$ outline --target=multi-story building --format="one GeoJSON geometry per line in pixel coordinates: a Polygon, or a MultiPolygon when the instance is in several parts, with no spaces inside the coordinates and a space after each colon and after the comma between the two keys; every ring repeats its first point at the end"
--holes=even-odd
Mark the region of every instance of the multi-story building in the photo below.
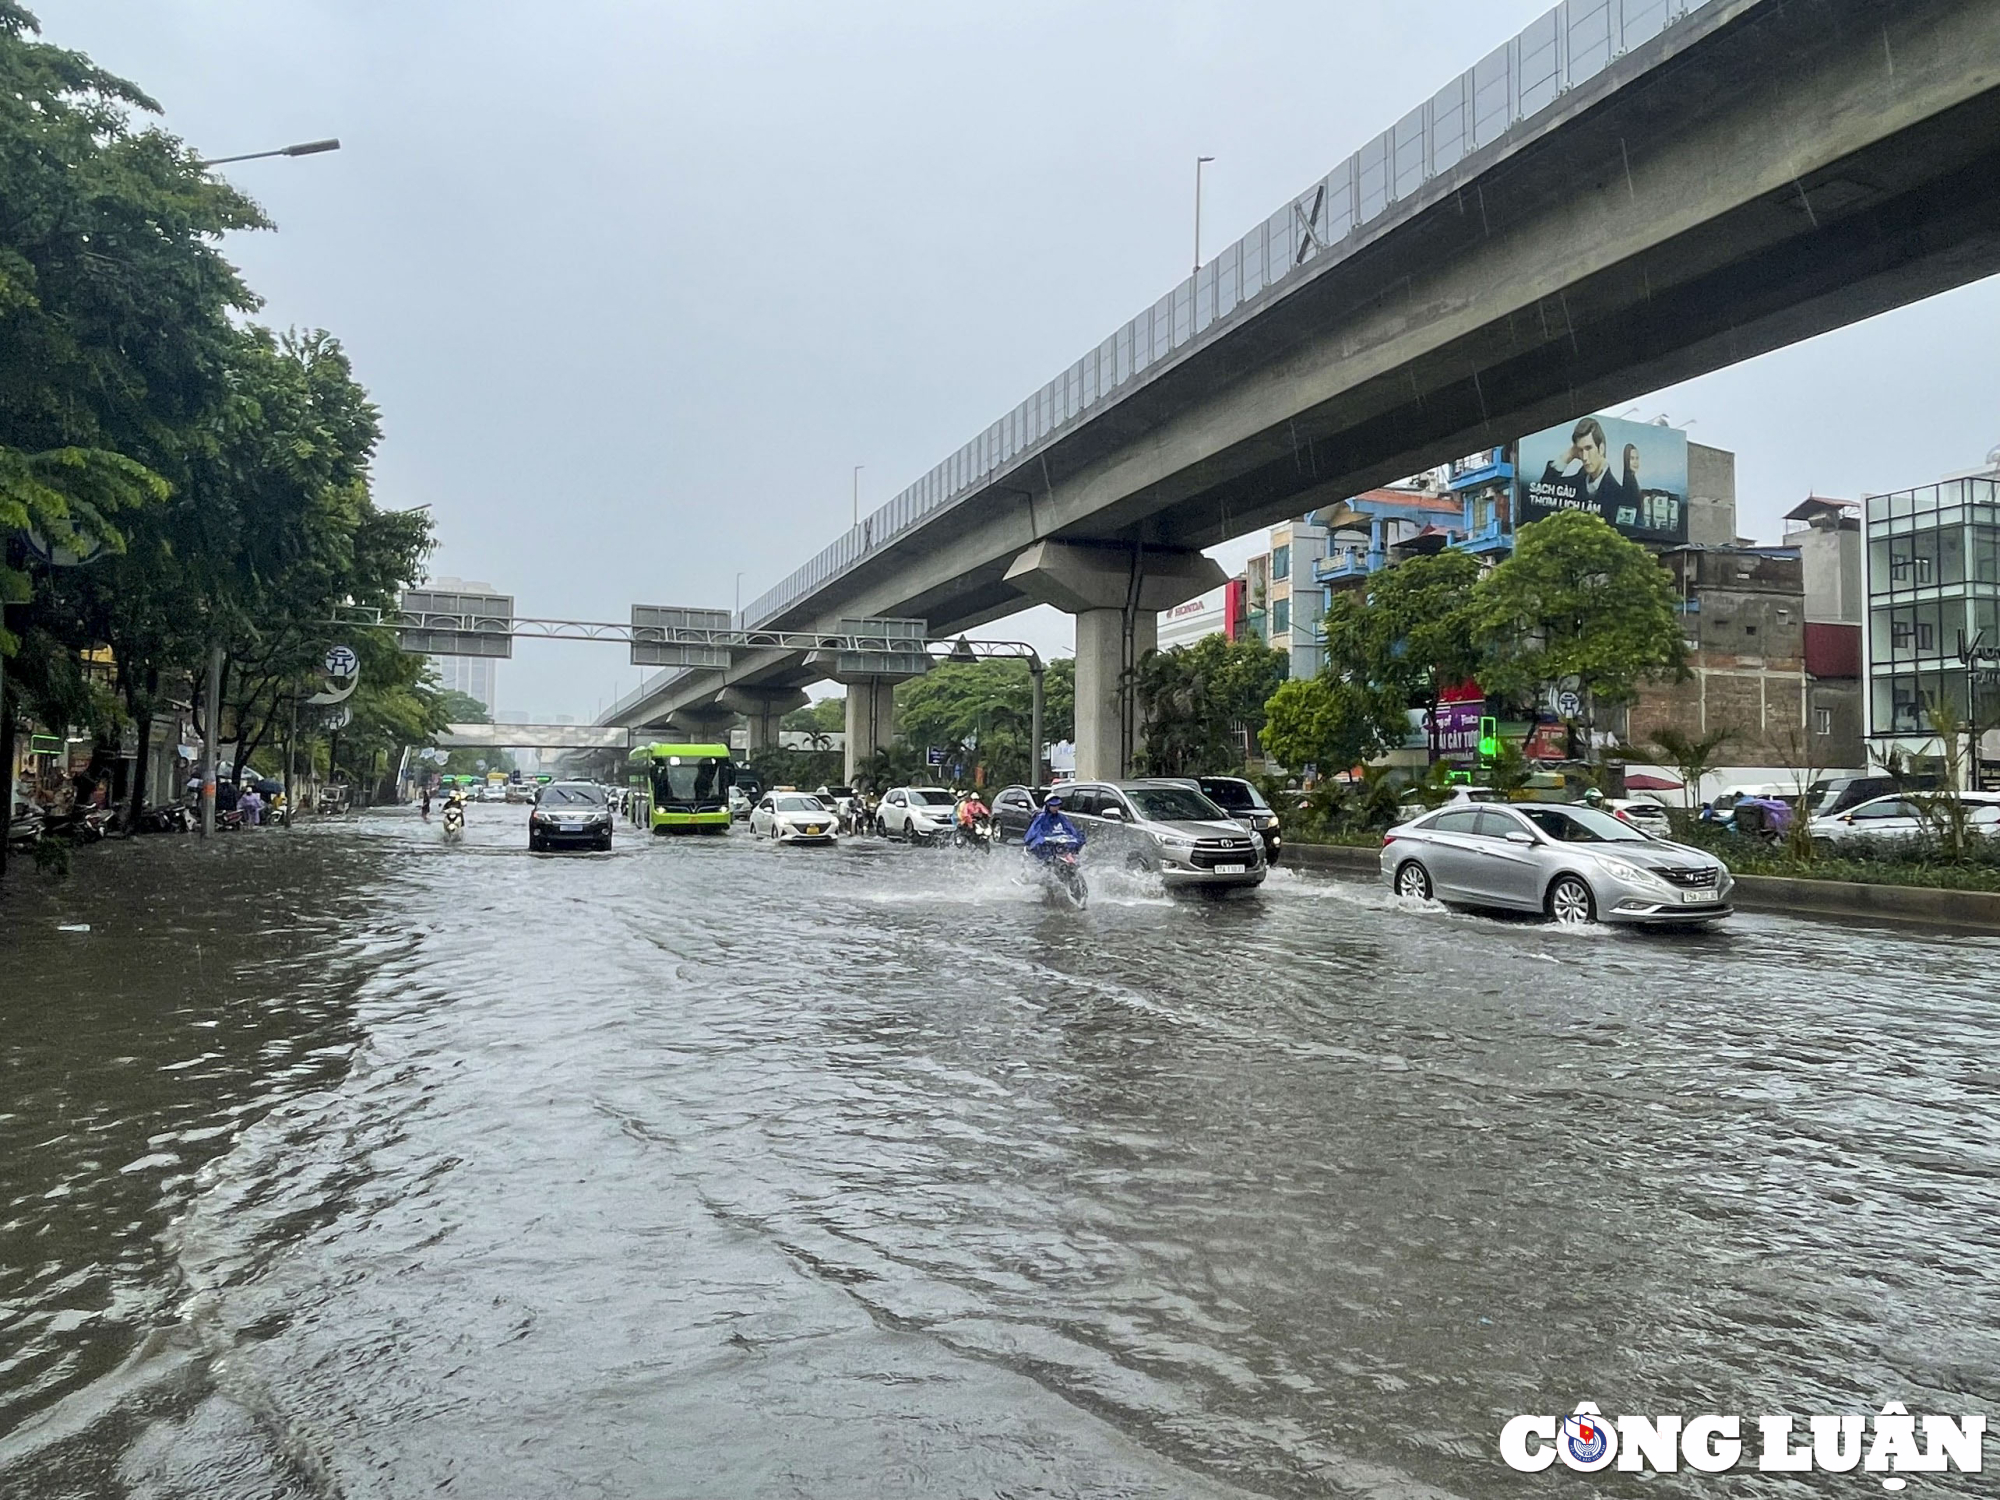
{"type": "MultiPolygon", "coordinates": [[[[1641,746],[1666,727],[1699,736],[1726,727],[1734,734],[1724,753],[1733,763],[1761,765],[1814,764],[1825,769],[1807,738],[1809,701],[1806,671],[1803,564],[1796,549],[1781,547],[1685,547],[1666,552],[1660,559],[1672,577],[1684,625],[1689,677],[1685,681],[1647,683],[1627,710],[1623,737],[1641,746]]],[[[1844,768],[1854,763],[1845,758],[1833,764],[1844,768]]]]}
{"type": "Polygon", "coordinates": [[[1246,632],[1245,600],[1247,592],[1247,579],[1239,575],[1221,586],[1173,608],[1159,613],[1157,624],[1157,646],[1163,650],[1189,645],[1210,635],[1219,634],[1232,642],[1246,632]]]}
{"type": "Polygon", "coordinates": [[[1466,505],[1431,475],[1414,482],[1377,489],[1327,507],[1313,514],[1327,534],[1324,553],[1313,575],[1328,590],[1361,587],[1369,575],[1413,555],[1413,551],[1462,543],[1465,536],[1463,521],[1466,505]]]}
{"type": "MultiPolygon", "coordinates": [[[[1871,496],[1865,502],[1866,673],[1869,749],[1879,762],[1896,755],[1915,765],[1937,768],[1947,759],[1936,725],[1940,714],[1983,727],[2000,719],[2000,685],[1994,669],[2000,662],[2000,449],[1994,450],[1987,469],[1921,488],[1871,496]]],[[[1987,733],[1979,760],[1999,759],[1987,733]]]]}
{"type": "Polygon", "coordinates": [[[1861,508],[1857,503],[1810,496],[1786,515],[1785,545],[1800,552],[1804,593],[1804,647],[1809,725],[1817,758],[1822,764],[1860,769],[1866,766],[1862,633],[1865,610],[1861,537],[1861,508]]]}
{"type": "Polygon", "coordinates": [[[1271,549],[1264,557],[1265,610],[1262,634],[1270,646],[1287,654],[1292,678],[1316,677],[1324,664],[1323,619],[1328,599],[1315,573],[1328,545],[1328,530],[1310,518],[1277,525],[1270,531],[1271,549]]]}

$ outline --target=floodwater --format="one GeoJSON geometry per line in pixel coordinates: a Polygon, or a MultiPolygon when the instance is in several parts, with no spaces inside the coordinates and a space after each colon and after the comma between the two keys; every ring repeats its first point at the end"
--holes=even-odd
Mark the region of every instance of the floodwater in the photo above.
{"type": "MultiPolygon", "coordinates": [[[[1579,933],[1398,905],[1374,887],[1279,872],[1259,894],[1211,903],[1104,879],[1081,914],[1012,882],[1012,861],[859,842],[830,851],[622,835],[612,855],[528,856],[521,808],[475,806],[462,846],[399,813],[198,842],[166,836],[83,852],[66,886],[14,870],[0,929],[0,1496],[13,1497],[830,1497],[1879,1493],[1877,1475],[1517,1475],[1496,1457],[1505,1418],[1594,1400],[1611,1414],[1867,1411],[1993,1412],[2000,1394],[2000,944],[1991,939],[1743,915],[1716,934],[1579,933]]],[[[1923,1475],[1910,1493],[1979,1494],[1988,1476],[1923,1475]]]]}

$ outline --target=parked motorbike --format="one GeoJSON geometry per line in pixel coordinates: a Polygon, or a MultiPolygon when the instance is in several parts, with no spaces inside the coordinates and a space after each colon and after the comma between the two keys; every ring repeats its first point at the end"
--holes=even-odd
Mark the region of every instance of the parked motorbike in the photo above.
{"type": "Polygon", "coordinates": [[[31,806],[21,810],[8,824],[7,837],[10,846],[18,848],[30,848],[42,839],[47,823],[46,816],[40,808],[31,806]]]}
{"type": "Polygon", "coordinates": [[[194,811],[182,803],[167,803],[148,808],[140,817],[140,826],[142,830],[150,832],[190,832],[197,825],[194,811]]]}
{"type": "Polygon", "coordinates": [[[68,821],[68,830],[72,838],[79,843],[101,842],[114,828],[117,820],[117,812],[109,808],[91,807],[75,810],[68,821]]]}
{"type": "Polygon", "coordinates": [[[1088,889],[1081,867],[1081,845],[1066,834],[1057,834],[1045,839],[1030,851],[1050,888],[1075,909],[1082,910],[1088,901],[1088,889]]]}

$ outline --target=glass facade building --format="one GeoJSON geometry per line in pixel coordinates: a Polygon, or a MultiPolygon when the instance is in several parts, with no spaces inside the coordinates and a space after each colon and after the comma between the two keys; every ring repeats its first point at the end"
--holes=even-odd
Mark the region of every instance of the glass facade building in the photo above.
{"type": "Polygon", "coordinates": [[[2000,475],[1958,478],[1927,487],[1873,496],[1866,501],[1866,641],[1870,748],[1879,760],[1895,750],[1906,756],[1933,757],[1940,751],[1930,718],[1932,709],[1947,705],[1961,721],[1990,722],[2000,710],[2000,688],[1979,682],[1966,655],[1973,647],[2000,648],[2000,475]]]}

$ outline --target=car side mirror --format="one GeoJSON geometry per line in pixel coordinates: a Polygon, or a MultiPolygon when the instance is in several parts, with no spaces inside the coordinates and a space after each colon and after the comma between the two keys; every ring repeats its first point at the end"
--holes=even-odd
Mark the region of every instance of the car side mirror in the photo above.
{"type": "Polygon", "coordinates": [[[1515,830],[1507,832],[1504,836],[1506,842],[1518,845],[1532,845],[1536,842],[1531,835],[1522,831],[1515,830]]]}
{"type": "Polygon", "coordinates": [[[1120,808],[1114,806],[1103,808],[1098,816],[1111,821],[1123,821],[1124,814],[1120,808]]]}

